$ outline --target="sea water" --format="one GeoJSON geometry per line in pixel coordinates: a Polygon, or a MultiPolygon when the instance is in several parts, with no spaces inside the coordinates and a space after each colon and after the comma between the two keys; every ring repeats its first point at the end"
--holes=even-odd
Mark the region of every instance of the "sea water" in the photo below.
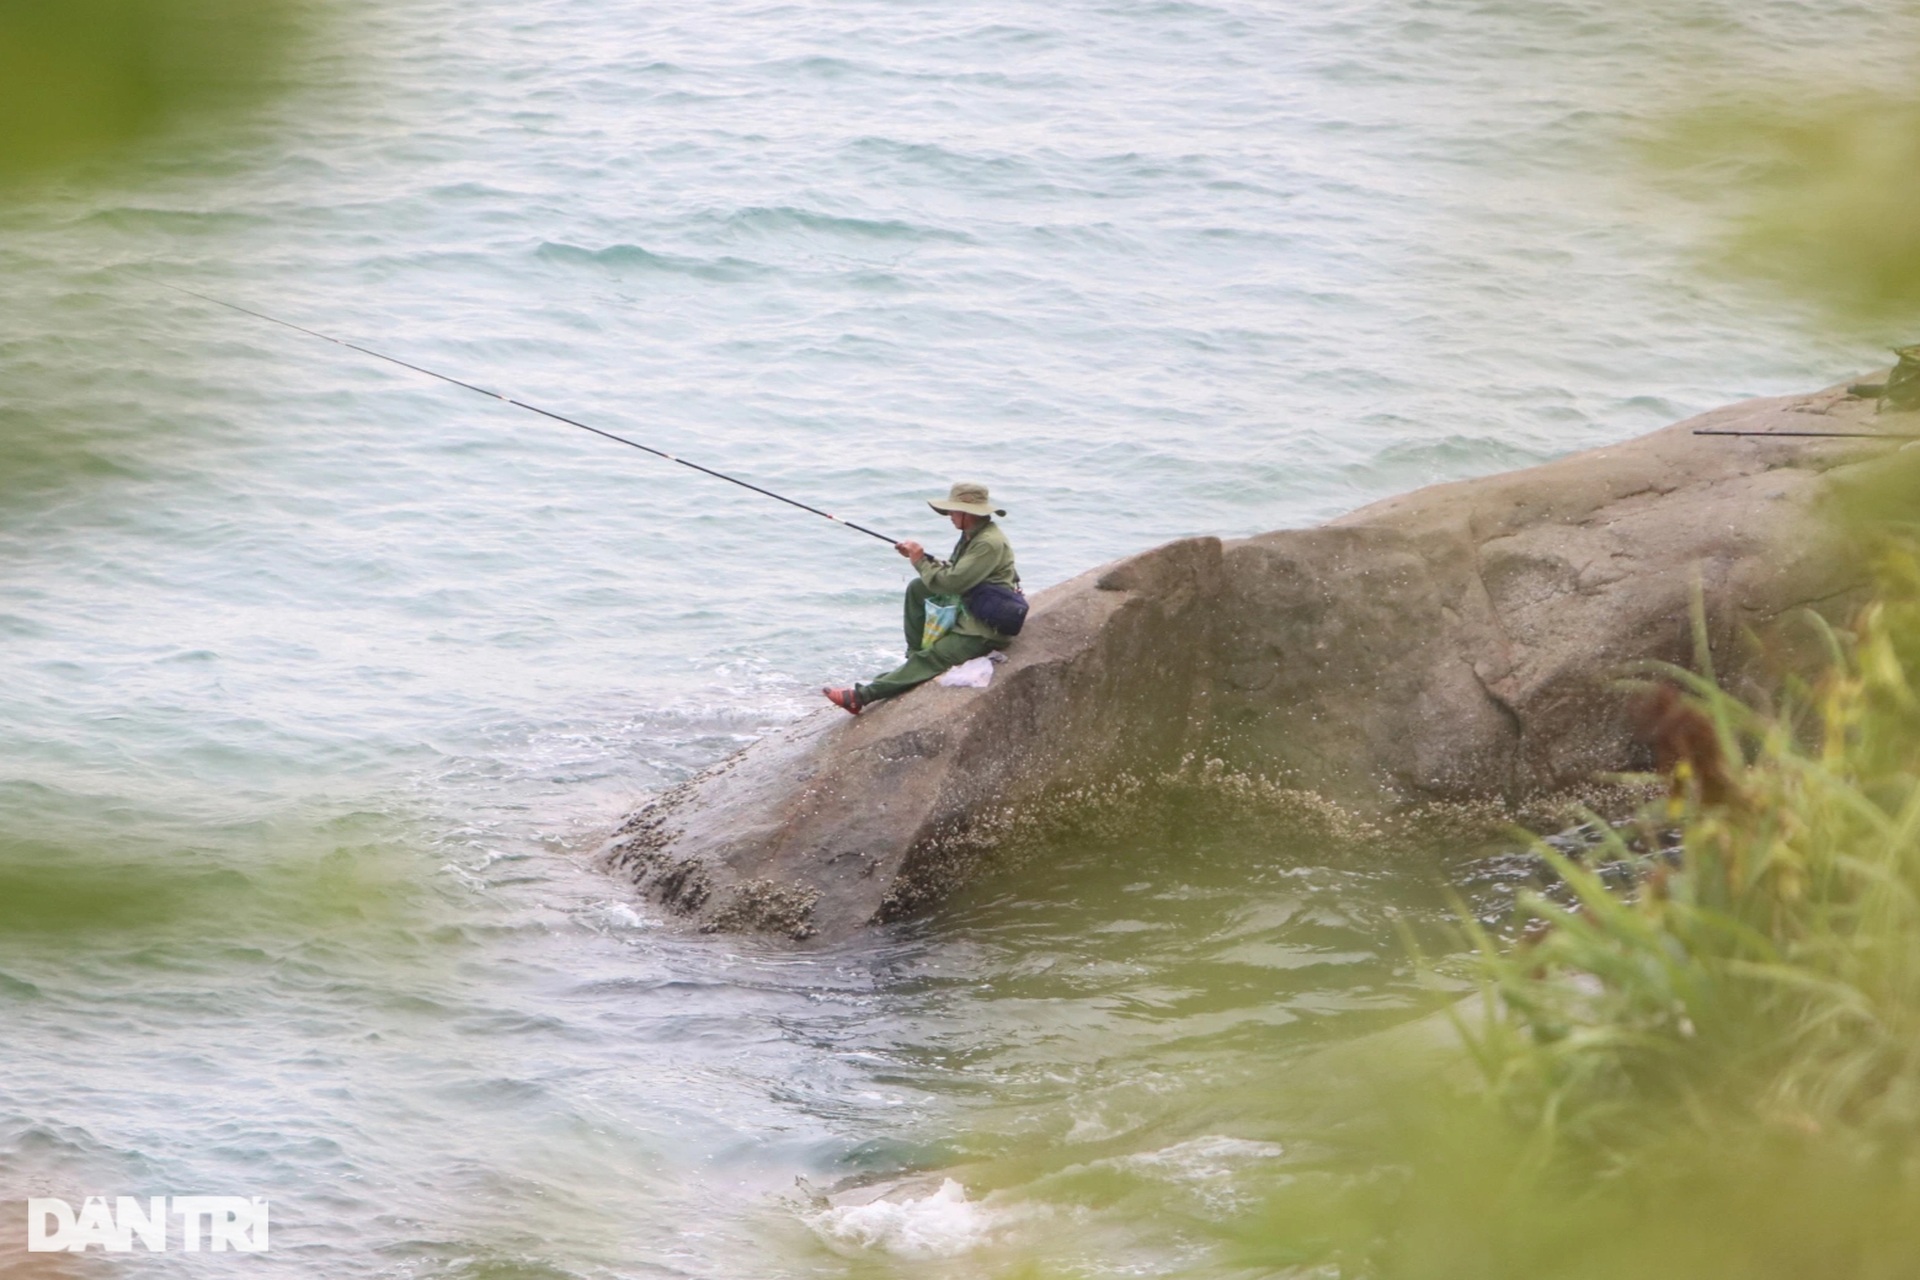
{"type": "Polygon", "coordinates": [[[1508,469],[1629,437],[1735,398],[1824,386],[1880,361],[1793,305],[1695,270],[1701,219],[1647,182],[1631,148],[1706,73],[1884,72],[1898,53],[1873,11],[1853,4],[1333,3],[822,0],[817,3],[345,0],[320,11],[287,91],[249,119],[0,194],[0,1193],[10,1254],[25,1196],[236,1194],[270,1199],[271,1253],[141,1255],[137,1274],[536,1277],[984,1274],[1042,1255],[1065,1274],[1233,1274],[1224,1238],[1298,1149],[1273,1072],[1292,1056],[1390,1024],[1421,1003],[1400,928],[1443,936],[1445,890],[1418,866],[1242,834],[1068,841],[927,919],[827,948],[682,933],[586,860],[623,811],[893,661],[903,563],[882,543],[634,451],[168,289],[185,286],[438,369],[937,547],[951,534],[922,502],[958,478],[990,484],[1031,588],[1173,537],[1307,525],[1415,485],[1508,469]]]}

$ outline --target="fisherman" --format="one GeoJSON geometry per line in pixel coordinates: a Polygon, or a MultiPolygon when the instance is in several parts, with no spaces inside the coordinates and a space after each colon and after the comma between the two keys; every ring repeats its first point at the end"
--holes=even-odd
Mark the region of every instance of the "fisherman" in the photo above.
{"type": "Polygon", "coordinates": [[[945,500],[928,500],[931,508],[947,516],[960,535],[949,562],[933,558],[918,541],[902,540],[894,549],[913,563],[919,576],[907,585],[903,608],[908,658],[900,667],[867,683],[847,688],[826,687],[822,693],[837,706],[856,716],[877,701],[899,695],[957,665],[1006,647],[1020,628],[1026,609],[1010,544],[994,517],[1007,514],[991,505],[986,486],[963,482],[953,484],[945,500]]]}

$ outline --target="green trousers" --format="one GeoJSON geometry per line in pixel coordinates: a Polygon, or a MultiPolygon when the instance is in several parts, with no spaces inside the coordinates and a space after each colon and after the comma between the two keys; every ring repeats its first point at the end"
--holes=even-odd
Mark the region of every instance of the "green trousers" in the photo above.
{"type": "Polygon", "coordinates": [[[930,646],[921,648],[925,622],[925,605],[929,592],[923,580],[915,579],[908,584],[905,595],[903,620],[907,647],[907,659],[900,667],[865,684],[855,685],[856,696],[863,705],[896,696],[939,675],[943,672],[1005,645],[986,637],[949,632],[930,646]]]}

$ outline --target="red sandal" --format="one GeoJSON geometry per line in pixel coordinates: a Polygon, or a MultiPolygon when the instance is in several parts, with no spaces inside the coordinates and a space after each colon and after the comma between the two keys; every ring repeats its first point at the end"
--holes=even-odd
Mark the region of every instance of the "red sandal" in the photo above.
{"type": "Polygon", "coordinates": [[[837,688],[827,687],[822,690],[823,694],[835,705],[855,716],[861,713],[862,707],[855,690],[851,688],[837,688]]]}

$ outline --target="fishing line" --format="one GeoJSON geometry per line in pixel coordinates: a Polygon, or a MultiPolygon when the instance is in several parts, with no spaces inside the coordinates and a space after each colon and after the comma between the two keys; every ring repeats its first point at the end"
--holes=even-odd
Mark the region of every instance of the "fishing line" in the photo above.
{"type": "Polygon", "coordinates": [[[1920,439],[1920,434],[1898,433],[1830,431],[1695,429],[1691,434],[1700,436],[1827,438],[1844,439],[1873,439],[1895,441],[1920,439]]]}
{"type": "Polygon", "coordinates": [[[543,408],[381,352],[256,310],[162,281],[153,280],[164,287],[242,313],[454,385],[678,464],[808,512],[893,545],[900,540],[816,507],[670,453],[543,408]]]}

